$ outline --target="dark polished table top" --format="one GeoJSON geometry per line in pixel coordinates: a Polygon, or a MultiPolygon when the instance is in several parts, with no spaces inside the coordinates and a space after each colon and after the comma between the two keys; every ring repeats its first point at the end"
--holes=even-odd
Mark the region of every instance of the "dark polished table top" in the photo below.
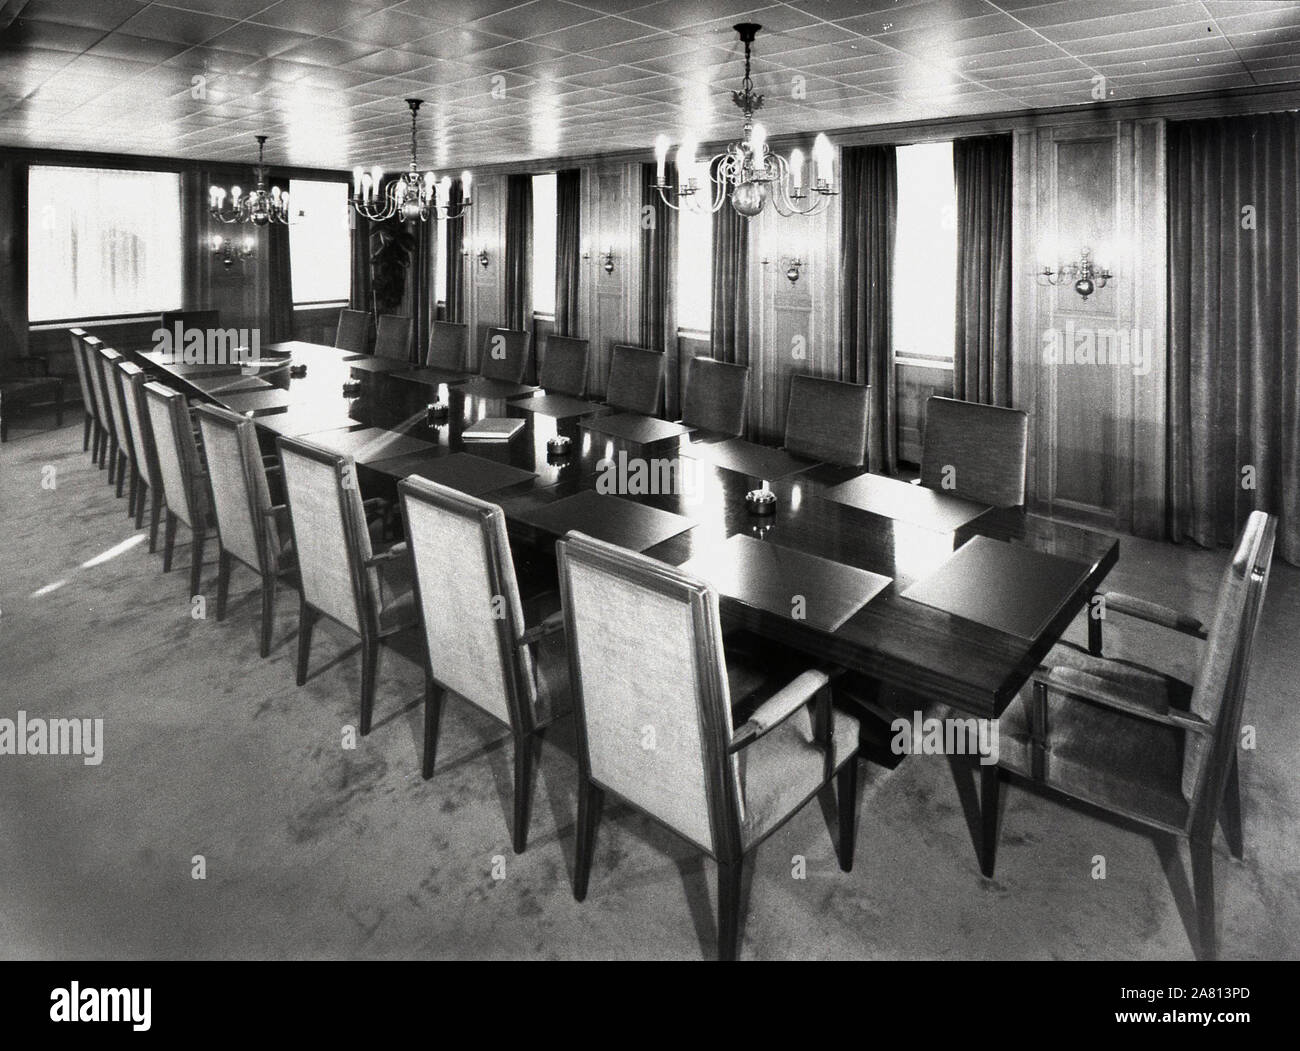
{"type": "MultiPolygon", "coordinates": [[[[1010,509],[988,509],[956,527],[966,517],[937,494],[904,494],[901,480],[881,478],[871,485],[870,509],[842,502],[830,491],[864,472],[750,452],[735,444],[715,456],[699,452],[719,437],[697,432],[663,438],[665,428],[627,421],[606,431],[608,417],[552,416],[519,408],[520,392],[511,385],[464,384],[462,376],[417,370],[418,381],[397,371],[360,369],[336,348],[296,342],[264,347],[264,365],[233,369],[232,378],[255,375],[286,398],[250,397],[248,389],[224,395],[210,374],[192,377],[142,348],[119,347],[184,391],[250,415],[269,443],[279,433],[311,441],[313,433],[338,434],[365,428],[396,432],[411,440],[376,446],[372,430],[356,439],[371,458],[357,466],[364,495],[392,495],[400,477],[435,472],[438,460],[465,453],[515,469],[479,481],[477,494],[503,506],[514,546],[550,554],[558,529],[577,528],[652,539],[669,519],[638,521],[623,502],[629,501],[689,519],[689,526],[646,549],[647,554],[671,564],[726,559],[747,548],[724,542],[739,535],[889,578],[890,582],[833,629],[783,610],[770,585],[742,572],[719,573],[738,593],[720,592],[722,612],[727,621],[827,660],[982,716],[999,716],[1119,558],[1114,537],[1010,509]],[[1018,545],[1071,562],[1048,580],[1029,573],[1004,585],[1034,598],[1038,607],[1056,612],[1031,639],[903,597],[903,592],[940,570],[955,551],[976,535],[1018,545]],[[743,469],[771,464],[797,471],[768,482],[779,503],[769,519],[751,515],[744,498],[760,481],[743,469]],[[485,417],[519,417],[523,429],[508,441],[466,441],[465,426],[485,417]],[[547,441],[558,434],[571,438],[570,454],[559,461],[548,455],[547,441]],[[593,494],[557,513],[547,508],[580,493],[593,494]],[[939,496],[933,520],[926,519],[924,506],[939,496]],[[635,470],[651,465],[637,482],[635,470]]],[[[446,478],[464,477],[472,463],[457,461],[446,468],[446,478]]],[[[831,577],[814,574],[824,588],[831,577]]]]}

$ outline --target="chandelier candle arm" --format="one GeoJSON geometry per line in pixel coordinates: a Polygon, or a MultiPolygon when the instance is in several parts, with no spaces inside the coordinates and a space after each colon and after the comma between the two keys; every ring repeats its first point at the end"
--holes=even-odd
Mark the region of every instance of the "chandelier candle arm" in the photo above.
{"type": "Polygon", "coordinates": [[[350,205],[359,215],[374,221],[385,221],[397,216],[406,221],[423,221],[460,218],[472,203],[472,178],[468,171],[461,173],[462,199],[454,208],[450,202],[451,180],[445,176],[440,182],[433,169],[420,173],[418,161],[417,117],[423,99],[406,99],[411,115],[411,137],[409,169],[385,186],[383,169],[376,164],[368,174],[359,166],[353,170],[353,192],[350,205]]]}
{"type": "Polygon", "coordinates": [[[246,196],[238,185],[233,185],[230,190],[230,208],[226,207],[226,191],[221,187],[214,185],[209,188],[209,213],[212,218],[223,223],[251,223],[257,226],[264,226],[272,224],[289,224],[293,221],[291,217],[289,194],[274,186],[268,191],[266,184],[267,170],[264,161],[264,149],[267,136],[258,134],[258,160],[255,170],[255,188],[246,196]]]}

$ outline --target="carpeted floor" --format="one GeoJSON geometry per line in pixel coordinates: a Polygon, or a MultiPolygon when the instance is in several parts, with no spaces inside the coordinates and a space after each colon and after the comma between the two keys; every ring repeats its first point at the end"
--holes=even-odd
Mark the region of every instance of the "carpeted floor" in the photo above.
{"type": "MultiPolygon", "coordinates": [[[[353,641],[331,626],[318,627],[309,684],[294,686],[297,596],[280,595],[271,658],[257,658],[257,598],[252,575],[237,569],[227,619],[215,621],[215,561],[203,568],[208,617],[196,618],[186,591],[187,545],[168,576],[80,446],[80,426],[39,432],[20,421],[0,457],[0,716],[104,718],[104,762],[89,767],[76,757],[0,756],[0,952],[9,957],[170,958],[705,958],[714,956],[714,868],[674,837],[621,806],[606,808],[587,902],[571,898],[576,765],[563,748],[548,743],[542,754],[528,851],[515,857],[509,847],[510,750],[490,721],[452,700],[445,715],[437,775],[427,783],[418,774],[422,674],[417,663],[390,651],[382,659],[375,729],[352,750],[342,748],[343,726],[356,723],[360,661],[353,641]],[[206,879],[193,879],[196,854],[205,861],[206,879]]],[[[864,767],[856,865],[850,875],[839,872],[823,810],[810,805],[759,850],[752,865],[742,949],[743,958],[1191,958],[1194,917],[1186,855],[1163,853],[1145,834],[1013,787],[1006,794],[996,879],[981,878],[967,821],[946,760],[914,756],[893,772],[864,767]],[[1106,879],[1091,878],[1098,854],[1106,858],[1106,879]],[[806,857],[806,879],[793,877],[795,855],[806,857]]],[[[1215,849],[1225,958],[1300,958],[1300,686],[1300,571],[1278,563],[1264,614],[1246,715],[1259,746],[1241,756],[1247,845],[1244,864],[1215,849]]],[[[1110,585],[1207,614],[1225,555],[1124,538],[1110,585]]],[[[1131,656],[1154,653],[1188,676],[1194,652],[1158,630],[1111,622],[1107,652],[1131,656]]]]}

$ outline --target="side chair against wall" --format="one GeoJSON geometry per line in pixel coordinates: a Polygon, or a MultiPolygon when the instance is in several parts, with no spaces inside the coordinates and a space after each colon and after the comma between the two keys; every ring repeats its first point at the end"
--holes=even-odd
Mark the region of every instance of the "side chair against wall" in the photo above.
{"type": "Polygon", "coordinates": [[[522,383],[527,372],[529,353],[529,335],[526,331],[501,328],[489,328],[485,334],[478,373],[483,377],[518,384],[522,383]]]}
{"type": "Polygon", "coordinates": [[[429,344],[425,366],[443,370],[464,373],[469,369],[469,324],[436,320],[430,325],[429,344]]]}
{"type": "Polygon", "coordinates": [[[612,349],[605,398],[606,404],[615,410],[649,416],[657,416],[661,404],[666,364],[665,356],[662,352],[626,345],[615,345],[612,349]]]}
{"type": "Polygon", "coordinates": [[[324,615],[362,638],[361,735],[370,733],[380,642],[417,623],[409,550],[403,542],[377,554],[373,549],[352,458],[283,436],[277,441],[301,586],[299,642],[296,679],[299,686],[305,684],[314,623],[324,615]]]}
{"type": "Polygon", "coordinates": [[[149,552],[156,552],[159,526],[163,504],[163,481],[151,418],[144,388],[149,381],[148,375],[135,362],[123,361],[117,366],[121,376],[126,411],[132,433],[138,443],[137,454],[141,485],[136,502],[136,528],[142,528],[146,495],[150,504],[150,529],[149,552]]]}
{"type": "Polygon", "coordinates": [[[830,673],[810,667],[793,677],[764,675],[725,651],[716,592],[705,583],[647,557],[572,531],[557,549],[579,750],[579,793],[574,898],[585,899],[602,802],[607,791],[670,828],[715,859],[719,870],[719,958],[735,959],[739,944],[741,870],[744,857],[837,777],[838,784],[839,861],[844,872],[851,869],[856,821],[857,720],[831,708],[830,673]],[[656,727],[655,748],[642,747],[645,726],[656,727]],[[733,725],[733,700],[741,713],[751,712],[738,728],[733,725]],[[757,690],[738,687],[748,680],[757,690]]]}
{"type": "Polygon", "coordinates": [[[369,324],[369,316],[366,312],[344,308],[340,312],[334,347],[356,353],[366,353],[369,324]]]}
{"type": "Polygon", "coordinates": [[[117,469],[121,454],[111,402],[101,363],[100,350],[105,345],[97,336],[89,335],[83,341],[89,378],[94,386],[96,402],[100,411],[103,434],[101,441],[101,467],[106,460],[109,485],[115,485],[118,475],[117,469]]]}
{"type": "Polygon", "coordinates": [[[539,384],[547,394],[557,394],[580,398],[584,397],[587,389],[589,350],[589,340],[555,335],[547,337],[545,358],[540,367],[539,384]]]}
{"type": "Polygon", "coordinates": [[[693,357],[687,363],[685,391],[681,423],[704,430],[734,437],[742,436],[745,427],[749,388],[750,369],[746,366],[728,363],[705,357],[693,357]]]}
{"type": "Polygon", "coordinates": [[[199,594],[203,553],[210,519],[210,502],[206,474],[196,441],[186,400],[180,392],[152,380],[144,385],[148,413],[154,436],[166,510],[164,534],[164,572],[170,571],[178,522],[185,525],[191,532],[191,566],[189,584],[191,596],[199,594]]]}
{"type": "Polygon", "coordinates": [[[101,344],[92,346],[90,359],[99,378],[100,389],[110,430],[110,479],[114,484],[116,497],[122,497],[130,469],[130,438],[116,397],[114,372],[116,365],[122,356],[110,348],[101,344]]]}
{"type": "Polygon", "coordinates": [[[927,400],[919,485],[997,507],[1016,507],[1025,504],[1029,414],[1020,410],[933,396],[927,400]]]}
{"type": "MultiPolygon", "coordinates": [[[[68,330],[73,361],[76,371],[83,409],[83,451],[91,451],[91,441],[95,420],[92,394],[84,356],[82,352],[82,340],[86,333],[82,328],[72,328],[68,330]]],[[[98,456],[98,436],[96,432],[95,448],[92,454],[92,460],[98,456]]]]}
{"type": "Polygon", "coordinates": [[[112,403],[114,416],[117,421],[124,457],[121,471],[129,477],[127,517],[136,518],[137,500],[143,498],[140,469],[138,459],[138,443],[127,411],[126,396],[121,368],[127,359],[115,350],[104,347],[100,352],[104,362],[106,388],[112,403]]]}
{"type": "Polygon", "coordinates": [[[514,791],[513,850],[521,854],[526,848],[536,744],[547,727],[570,711],[562,619],[555,600],[552,615],[529,627],[525,619],[501,507],[412,475],[398,484],[415,572],[417,600],[427,650],[423,774],[427,780],[433,776],[440,719],[446,693],[451,692],[510,728],[514,743],[514,791]]]}
{"type": "Polygon", "coordinates": [[[992,878],[996,853],[999,769],[1039,787],[1136,822],[1161,835],[1186,840],[1190,848],[1201,958],[1216,959],[1218,948],[1212,848],[1216,823],[1221,824],[1232,856],[1241,859],[1243,847],[1237,752],[1252,649],[1272,561],[1277,519],[1261,511],[1252,512],[1221,582],[1215,613],[1208,632],[1192,617],[1156,604],[1112,595],[1107,612],[1126,614],[1206,641],[1194,685],[1131,662],[1097,657],[1065,644],[1055,647],[1034,677],[1032,699],[1013,702],[999,724],[1000,763],[982,768],[983,872],[992,878]]]}
{"type": "Polygon", "coordinates": [[[260,657],[269,656],[274,614],[276,580],[291,573],[294,567],[293,545],[289,542],[288,504],[273,505],[253,420],[213,405],[202,405],[194,410],[203,439],[219,545],[219,567],[216,620],[224,620],[233,565],[237,561],[259,575],[261,598],[260,657]]]}
{"type": "Polygon", "coordinates": [[[374,354],[376,356],[409,363],[413,327],[411,318],[403,315],[380,315],[378,323],[374,354]]]}
{"type": "Polygon", "coordinates": [[[91,443],[92,461],[102,469],[105,465],[107,445],[107,428],[105,423],[103,410],[99,402],[99,392],[94,367],[90,358],[90,350],[86,342],[88,335],[83,329],[70,329],[70,341],[74,357],[78,363],[79,376],[84,379],[88,394],[86,407],[91,417],[91,443]]]}
{"type": "Polygon", "coordinates": [[[867,467],[867,446],[870,422],[870,386],[802,375],[792,375],[786,418],[784,449],[795,455],[847,467],[867,467]]]}

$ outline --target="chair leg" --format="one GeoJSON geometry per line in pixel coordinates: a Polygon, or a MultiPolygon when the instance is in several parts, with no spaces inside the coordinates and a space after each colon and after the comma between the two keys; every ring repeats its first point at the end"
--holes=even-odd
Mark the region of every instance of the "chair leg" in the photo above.
{"type": "Polygon", "coordinates": [[[837,809],[839,832],[838,855],[841,871],[851,872],[854,858],[857,818],[857,789],[858,759],[855,755],[843,765],[837,775],[837,809]]]}
{"type": "Polygon", "coordinates": [[[734,961],[738,958],[742,861],[731,864],[718,863],[718,958],[722,961],[734,961]]]}
{"type": "Polygon", "coordinates": [[[150,493],[151,505],[151,515],[149,553],[156,553],[160,519],[162,514],[163,494],[161,487],[155,485],[150,493]]]}
{"type": "Polygon", "coordinates": [[[100,428],[91,416],[90,426],[91,440],[91,452],[92,462],[99,466],[100,462],[101,439],[102,437],[100,428]]]}
{"type": "Polygon", "coordinates": [[[108,437],[106,429],[101,425],[97,425],[97,450],[96,461],[98,466],[101,470],[106,468],[106,463],[108,448],[108,437]]]}
{"type": "Polygon", "coordinates": [[[1235,751],[1228,772],[1223,799],[1218,818],[1232,857],[1241,861],[1244,856],[1244,835],[1237,756],[1235,751]]]}
{"type": "Polygon", "coordinates": [[[601,815],[604,792],[588,779],[583,778],[579,788],[576,834],[574,880],[574,898],[581,903],[586,897],[594,849],[595,838],[601,815]]]}
{"type": "Polygon", "coordinates": [[[424,725],[424,734],[422,768],[422,775],[425,780],[431,779],[434,771],[438,738],[445,691],[435,683],[426,669],[425,684],[424,725]]]}
{"type": "Polygon", "coordinates": [[[232,565],[232,561],[228,552],[223,548],[219,550],[218,565],[218,576],[216,618],[218,622],[223,621],[225,616],[232,565]]]}
{"type": "Polygon", "coordinates": [[[9,420],[9,416],[2,406],[0,406],[0,444],[7,442],[8,438],[9,420]]]}
{"type": "Polygon", "coordinates": [[[143,527],[146,502],[146,498],[150,495],[148,486],[143,477],[144,476],[140,476],[136,505],[135,529],[139,530],[143,527]]]}
{"type": "Polygon", "coordinates": [[[522,854],[526,849],[535,752],[535,741],[532,735],[516,735],[515,742],[514,817],[513,838],[513,849],[516,854],[522,854]]]}
{"type": "Polygon", "coordinates": [[[1213,870],[1212,829],[1210,834],[1192,838],[1189,842],[1193,874],[1193,881],[1198,923],[1198,937],[1201,960],[1217,960],[1217,929],[1213,870]]]}
{"type": "Polygon", "coordinates": [[[311,642],[314,625],[317,615],[308,605],[305,597],[300,600],[300,618],[296,678],[296,684],[301,687],[306,681],[311,642]]]}
{"type": "Polygon", "coordinates": [[[89,414],[85,414],[83,424],[83,452],[90,450],[90,444],[92,417],[89,414]]]}
{"type": "Polygon", "coordinates": [[[163,572],[169,572],[171,568],[178,519],[169,509],[166,513],[166,519],[164,531],[164,559],[163,572]]]}
{"type": "Polygon", "coordinates": [[[205,537],[201,527],[197,527],[192,532],[191,549],[190,596],[200,594],[200,584],[203,552],[205,543],[205,537]]]}
{"type": "Polygon", "coordinates": [[[260,657],[265,658],[269,655],[274,616],[274,606],[276,579],[272,572],[262,576],[261,587],[262,604],[259,649],[260,657]]]}
{"type": "Polygon", "coordinates": [[[379,639],[362,637],[362,683],[360,721],[360,732],[362,736],[368,735],[371,728],[377,674],[379,639]]]}
{"type": "Polygon", "coordinates": [[[129,475],[128,503],[127,514],[128,518],[136,518],[136,512],[135,512],[137,501],[140,497],[140,480],[138,471],[131,464],[129,475]]]}
{"type": "Polygon", "coordinates": [[[124,494],[124,489],[127,478],[127,470],[129,465],[127,457],[124,451],[119,447],[117,454],[117,467],[115,487],[115,496],[120,499],[124,494]]]}
{"type": "Polygon", "coordinates": [[[996,764],[981,765],[981,847],[980,866],[984,877],[992,878],[994,873],[998,833],[998,822],[1000,771],[996,764]]]}
{"type": "Polygon", "coordinates": [[[108,461],[107,465],[108,473],[108,483],[113,486],[116,482],[116,471],[118,456],[118,447],[115,439],[110,435],[108,439],[108,461]]]}

